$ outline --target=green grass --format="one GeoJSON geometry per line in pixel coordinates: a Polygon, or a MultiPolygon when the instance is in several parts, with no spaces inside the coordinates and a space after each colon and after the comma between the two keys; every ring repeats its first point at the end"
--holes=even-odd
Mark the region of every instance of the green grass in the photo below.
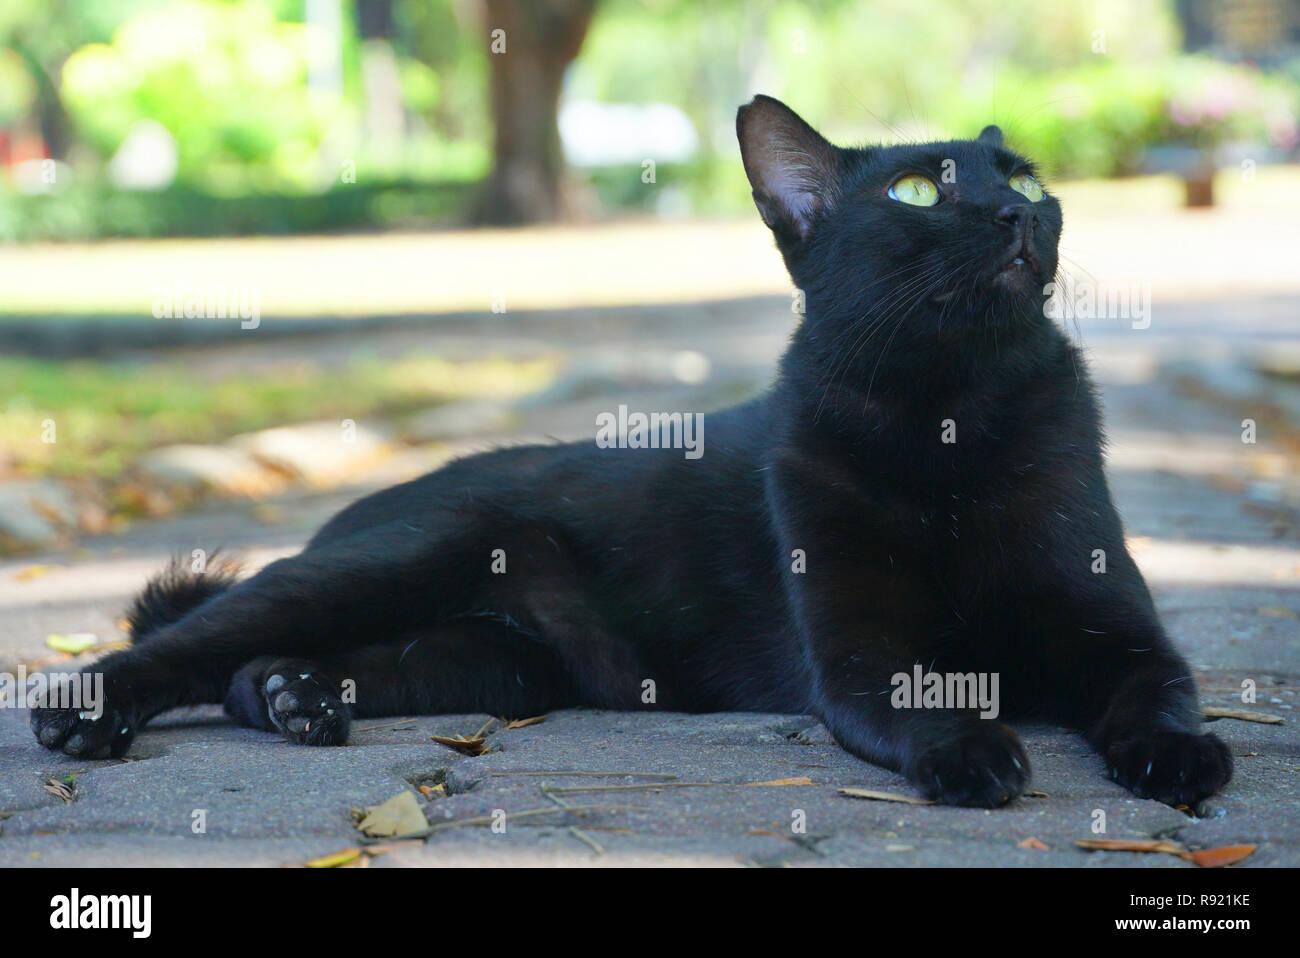
{"type": "Polygon", "coordinates": [[[227,370],[197,370],[177,361],[138,363],[85,361],[63,362],[0,357],[0,382],[5,384],[0,414],[0,475],[118,478],[147,449],[173,443],[214,443],[243,432],[310,420],[394,417],[456,398],[520,395],[545,387],[553,379],[554,365],[545,359],[518,362],[494,358],[455,364],[427,354],[388,361],[366,356],[332,367],[306,362],[276,364],[256,374],[229,375],[227,370]]]}

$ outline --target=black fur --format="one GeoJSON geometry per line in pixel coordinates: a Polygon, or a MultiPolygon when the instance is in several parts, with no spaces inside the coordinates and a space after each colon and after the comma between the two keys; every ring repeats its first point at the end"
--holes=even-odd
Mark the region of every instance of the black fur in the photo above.
{"type": "Polygon", "coordinates": [[[125,615],[128,625],[128,634],[132,642],[139,643],[158,630],[179,620],[203,603],[227,590],[238,581],[238,568],[234,563],[216,562],[209,569],[204,562],[204,571],[198,572],[177,556],[164,570],[153,577],[134,600],[125,615]]]}
{"type": "Polygon", "coordinates": [[[809,712],[820,717],[849,752],[907,774],[928,797],[956,804],[995,806],[1022,792],[1030,764],[1013,730],[967,709],[902,710],[891,706],[891,675],[912,670],[999,673],[1003,717],[1045,719],[1079,728],[1105,757],[1112,776],[1138,794],[1176,803],[1196,801],[1229,781],[1232,760],[1219,739],[1203,734],[1193,678],[1162,630],[1144,582],[1128,554],[1103,473],[1099,409],[1080,354],[1044,315],[1044,285],[1054,277],[1062,212],[1050,194],[1036,202],[1008,187],[1008,177],[1033,169],[989,127],[978,140],[846,150],[830,145],[779,102],[761,96],[739,113],[738,130],[756,201],[807,304],[774,386],[762,399],[708,416],[704,457],[689,460],[680,449],[604,449],[591,442],[509,449],[476,456],[359,501],[331,520],[302,551],[235,585],[178,579],[148,588],[134,618],[147,643],[103,659],[109,714],[99,722],[60,710],[37,710],[32,725],[43,744],[77,755],[121,754],[149,717],[177,705],[224,701],[236,719],[313,745],[343,742],[352,716],[476,711],[516,717],[564,707],[809,712]],[[942,193],[933,207],[908,206],[889,195],[901,175],[924,174],[942,193]],[[1105,574],[1091,571],[1097,549],[1106,552],[1105,574]]]}

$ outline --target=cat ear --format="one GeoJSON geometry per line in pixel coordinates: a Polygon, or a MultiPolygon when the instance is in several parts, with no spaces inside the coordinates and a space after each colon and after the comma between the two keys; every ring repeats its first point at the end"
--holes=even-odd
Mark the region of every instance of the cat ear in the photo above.
{"type": "Polygon", "coordinates": [[[818,213],[829,205],[841,170],[841,151],[826,140],[789,108],[774,98],[758,95],[748,104],[740,108],[737,115],[737,131],[744,167],[752,187],[755,203],[766,225],[775,232],[792,234],[799,239],[806,238],[818,213]]]}
{"type": "Polygon", "coordinates": [[[1000,128],[995,125],[987,125],[981,132],[978,138],[979,142],[995,147],[1003,147],[1003,134],[1000,128]]]}

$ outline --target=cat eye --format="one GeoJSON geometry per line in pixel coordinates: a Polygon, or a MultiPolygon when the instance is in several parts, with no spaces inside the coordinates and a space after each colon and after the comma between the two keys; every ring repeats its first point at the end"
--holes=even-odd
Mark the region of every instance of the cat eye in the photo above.
{"type": "Polygon", "coordinates": [[[891,198],[910,205],[926,207],[935,205],[939,200],[939,191],[934,182],[925,176],[917,175],[908,175],[899,179],[890,187],[888,194],[891,198]]]}
{"type": "Polygon", "coordinates": [[[1044,197],[1043,189],[1034,177],[1026,173],[1020,173],[1011,177],[1008,182],[1011,188],[1025,196],[1033,202],[1041,201],[1044,197]]]}

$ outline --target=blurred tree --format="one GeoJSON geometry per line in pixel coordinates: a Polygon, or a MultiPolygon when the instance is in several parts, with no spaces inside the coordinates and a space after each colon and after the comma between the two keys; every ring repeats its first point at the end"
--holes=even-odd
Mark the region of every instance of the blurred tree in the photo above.
{"type": "Polygon", "coordinates": [[[558,128],[559,99],[565,70],[581,49],[598,0],[484,0],[489,47],[491,108],[494,124],[493,167],[474,212],[474,220],[483,224],[508,225],[555,220],[566,213],[564,162],[558,128]]]}
{"type": "Polygon", "coordinates": [[[107,37],[108,22],[80,0],[7,0],[0,12],[0,45],[15,52],[29,75],[34,96],[29,108],[48,155],[61,159],[65,157],[74,139],[67,111],[61,97],[59,78],[63,62],[79,45],[107,37]]]}

